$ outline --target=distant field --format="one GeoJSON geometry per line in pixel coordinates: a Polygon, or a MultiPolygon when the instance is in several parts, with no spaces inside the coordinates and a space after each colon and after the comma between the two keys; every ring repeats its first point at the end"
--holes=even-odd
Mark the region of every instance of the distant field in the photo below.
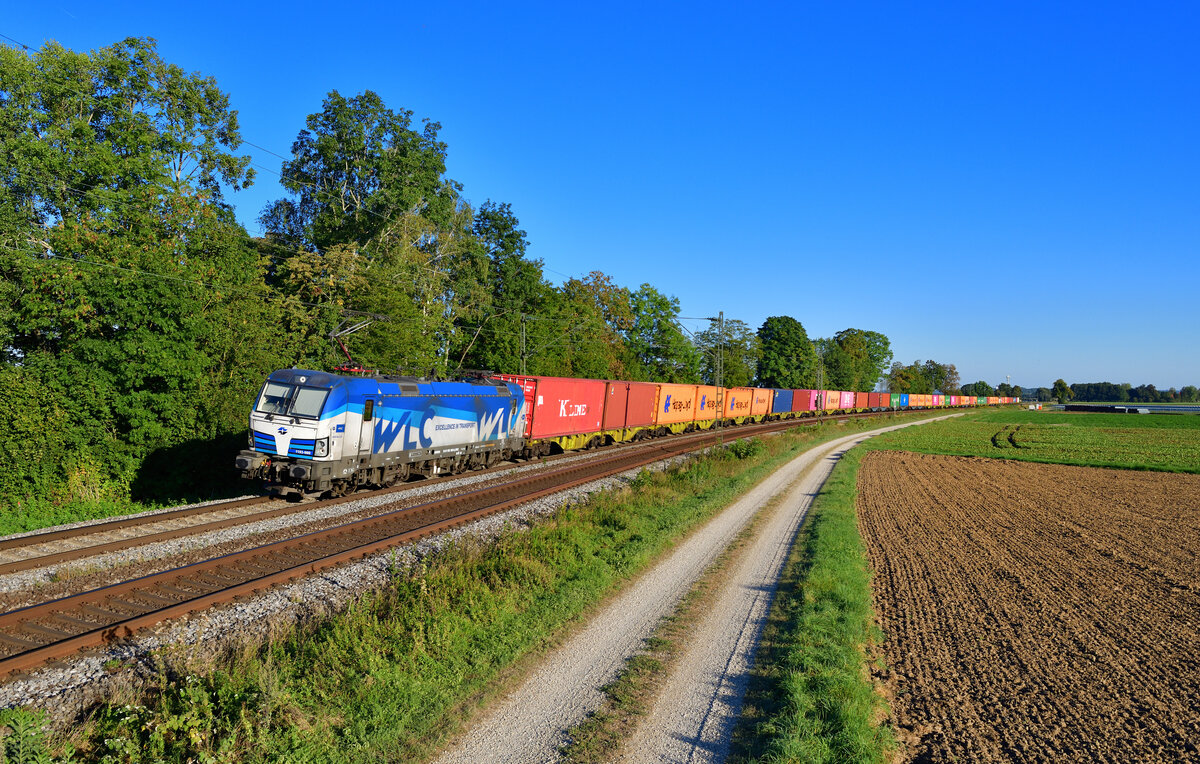
{"type": "Polygon", "coordinates": [[[1019,410],[977,412],[963,417],[887,434],[874,439],[869,448],[912,451],[923,453],[990,457],[1049,463],[1200,473],[1200,417],[1079,413],[1019,410]]]}

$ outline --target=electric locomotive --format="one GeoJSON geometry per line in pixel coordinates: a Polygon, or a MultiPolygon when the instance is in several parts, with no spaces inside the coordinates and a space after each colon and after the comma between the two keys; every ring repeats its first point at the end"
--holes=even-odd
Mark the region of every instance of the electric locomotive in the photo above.
{"type": "Polygon", "coordinates": [[[336,496],[352,492],[362,485],[391,485],[414,475],[430,476],[493,465],[522,449],[525,426],[525,398],[519,385],[492,379],[440,381],[394,376],[354,377],[309,370],[285,369],[273,372],[266,381],[250,415],[250,449],[241,451],[234,464],[244,478],[265,480],[274,493],[326,493],[336,496]]]}

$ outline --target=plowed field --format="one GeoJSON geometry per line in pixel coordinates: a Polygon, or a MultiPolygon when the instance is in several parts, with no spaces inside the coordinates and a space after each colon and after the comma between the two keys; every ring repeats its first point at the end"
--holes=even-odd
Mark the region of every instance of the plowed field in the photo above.
{"type": "Polygon", "coordinates": [[[875,573],[873,597],[885,636],[883,676],[908,761],[1070,761],[1153,762],[1200,761],[1200,476],[1112,470],[876,451],[866,456],[859,474],[859,523],[875,573]]]}

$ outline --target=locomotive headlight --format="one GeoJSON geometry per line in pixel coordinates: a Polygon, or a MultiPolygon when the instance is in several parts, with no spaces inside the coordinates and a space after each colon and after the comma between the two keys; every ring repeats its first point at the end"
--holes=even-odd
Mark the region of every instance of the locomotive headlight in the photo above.
{"type": "Polygon", "coordinates": [[[314,449],[314,455],[320,457],[328,455],[328,438],[323,438],[315,440],[314,449]]]}

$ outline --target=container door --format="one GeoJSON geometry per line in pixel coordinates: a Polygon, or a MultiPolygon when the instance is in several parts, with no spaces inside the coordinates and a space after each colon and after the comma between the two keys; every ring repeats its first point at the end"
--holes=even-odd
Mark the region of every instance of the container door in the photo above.
{"type": "Polygon", "coordinates": [[[357,449],[360,454],[367,454],[371,453],[373,445],[374,422],[375,410],[375,401],[372,399],[365,399],[363,406],[362,422],[360,428],[359,441],[357,449]]]}

